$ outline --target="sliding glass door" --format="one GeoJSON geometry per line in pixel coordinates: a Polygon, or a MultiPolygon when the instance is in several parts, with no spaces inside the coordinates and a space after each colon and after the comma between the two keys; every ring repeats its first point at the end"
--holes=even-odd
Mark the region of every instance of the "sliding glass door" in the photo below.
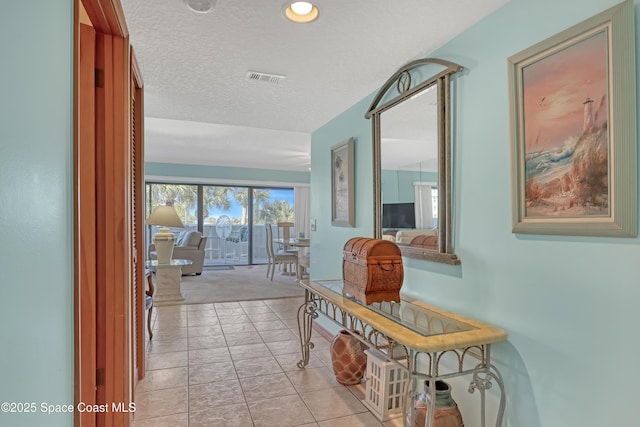
{"type": "MultiPolygon", "coordinates": [[[[147,182],[146,187],[146,218],[157,205],[172,204],[185,225],[184,229],[172,229],[175,234],[187,230],[199,230],[207,237],[205,252],[205,266],[261,264],[267,263],[265,223],[276,223],[282,221],[293,221],[293,188],[261,188],[241,186],[228,186],[197,184],[168,184],[147,182]]],[[[157,231],[156,227],[147,227],[147,245],[151,242],[151,238],[157,231]]]]}
{"type": "Polygon", "coordinates": [[[252,255],[254,264],[265,263],[269,260],[267,258],[266,245],[267,245],[266,236],[265,224],[274,224],[287,221],[293,222],[294,214],[293,189],[269,188],[253,188],[253,199],[252,197],[253,214],[252,255]]]}
{"type": "Polygon", "coordinates": [[[222,264],[245,265],[249,263],[249,249],[250,233],[248,213],[248,197],[249,189],[244,187],[214,186],[202,185],[203,200],[202,204],[203,212],[203,235],[208,237],[205,259],[205,265],[218,265],[222,264]]]}

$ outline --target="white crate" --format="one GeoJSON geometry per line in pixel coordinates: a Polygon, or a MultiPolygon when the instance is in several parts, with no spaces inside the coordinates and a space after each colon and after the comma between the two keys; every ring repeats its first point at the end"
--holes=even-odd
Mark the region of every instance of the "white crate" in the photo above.
{"type": "Polygon", "coordinates": [[[396,417],[402,416],[408,377],[408,371],[404,368],[393,362],[384,360],[369,350],[365,350],[367,357],[365,396],[363,403],[379,420],[383,422],[396,417]]]}

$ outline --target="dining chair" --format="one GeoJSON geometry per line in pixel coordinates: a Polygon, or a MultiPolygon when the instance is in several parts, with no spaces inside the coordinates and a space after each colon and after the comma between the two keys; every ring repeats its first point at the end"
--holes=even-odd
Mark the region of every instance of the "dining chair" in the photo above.
{"type": "Polygon", "coordinates": [[[153,336],[151,322],[152,318],[153,304],[153,296],[155,289],[153,282],[152,273],[148,268],[145,272],[145,277],[147,281],[148,287],[145,292],[145,308],[148,312],[147,319],[147,325],[149,336],[149,340],[152,340],[153,336]]]}
{"type": "MultiPolygon", "coordinates": [[[[277,239],[289,240],[292,238],[291,231],[294,227],[294,222],[277,222],[277,239]]],[[[290,253],[296,253],[298,252],[296,248],[289,247],[283,244],[284,251],[290,253]]]]}
{"type": "Polygon", "coordinates": [[[288,240],[291,238],[291,229],[295,227],[293,222],[277,222],[277,238],[281,239],[288,240]]]}
{"type": "Polygon", "coordinates": [[[290,265],[292,269],[295,264],[297,266],[298,257],[296,253],[286,252],[282,250],[276,251],[273,244],[273,230],[271,224],[265,224],[266,232],[266,246],[268,258],[268,264],[267,277],[273,280],[274,273],[277,265],[289,266],[290,265]]]}
{"type": "Polygon", "coordinates": [[[308,277],[308,272],[310,265],[310,254],[308,251],[306,254],[298,256],[297,273],[297,277],[299,280],[308,277]]]}

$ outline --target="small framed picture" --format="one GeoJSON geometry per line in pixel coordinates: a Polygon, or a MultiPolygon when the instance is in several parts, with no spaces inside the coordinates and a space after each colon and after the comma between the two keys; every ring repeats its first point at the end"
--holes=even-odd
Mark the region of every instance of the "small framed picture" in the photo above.
{"type": "Polygon", "coordinates": [[[354,175],[354,138],[349,138],[348,140],[336,145],[331,148],[331,163],[332,167],[331,178],[331,208],[332,212],[331,220],[331,224],[336,226],[355,227],[355,198],[354,175]]]}

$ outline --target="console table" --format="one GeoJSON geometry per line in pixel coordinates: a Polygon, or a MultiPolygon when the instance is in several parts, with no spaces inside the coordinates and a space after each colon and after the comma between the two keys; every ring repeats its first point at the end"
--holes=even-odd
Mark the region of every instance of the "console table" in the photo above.
{"type": "Polygon", "coordinates": [[[151,260],[146,262],[146,267],[156,272],[156,277],[157,281],[154,296],[154,306],[168,305],[184,301],[180,286],[182,273],[181,266],[191,265],[193,261],[186,259],[171,259],[170,264],[159,264],[157,260],[151,260]]]}
{"type": "MultiPolygon", "coordinates": [[[[480,393],[481,415],[481,426],[485,427],[485,392],[495,382],[499,387],[500,401],[496,417],[496,427],[501,427],[505,408],[504,382],[496,367],[491,364],[491,345],[508,339],[506,332],[496,327],[449,312],[417,300],[403,300],[399,303],[385,302],[365,305],[342,292],[343,280],[323,280],[319,281],[303,280],[299,284],[305,289],[305,303],[298,309],[298,322],[302,355],[298,368],[304,368],[308,363],[312,347],[311,332],[313,320],[321,313],[337,324],[348,330],[358,332],[351,335],[362,341],[385,358],[406,368],[409,374],[406,389],[403,416],[404,425],[409,427],[406,415],[420,391],[418,384],[429,379],[430,395],[435,396],[435,381],[465,375],[471,375],[469,393],[477,389],[480,393]],[[452,370],[444,368],[443,359],[444,355],[453,355],[457,367],[452,370]]],[[[434,408],[430,406],[427,411],[426,427],[434,426],[434,408]]]]}

